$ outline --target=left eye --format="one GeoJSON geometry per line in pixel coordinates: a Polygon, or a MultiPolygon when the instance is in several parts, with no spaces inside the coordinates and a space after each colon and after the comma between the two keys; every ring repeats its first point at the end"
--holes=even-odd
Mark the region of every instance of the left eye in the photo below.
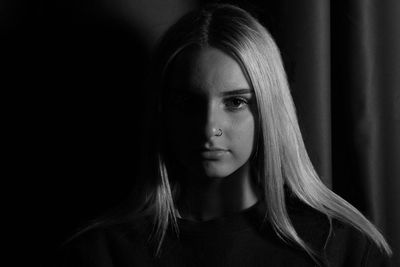
{"type": "Polygon", "coordinates": [[[235,98],[230,98],[226,100],[225,99],[225,104],[227,108],[232,109],[240,109],[244,107],[248,104],[248,100],[240,97],[233,97],[235,98]]]}

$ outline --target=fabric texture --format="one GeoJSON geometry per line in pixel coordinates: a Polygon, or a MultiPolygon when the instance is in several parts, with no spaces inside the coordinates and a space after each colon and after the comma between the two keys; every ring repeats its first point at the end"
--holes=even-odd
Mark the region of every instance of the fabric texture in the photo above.
{"type": "MultiPolygon", "coordinates": [[[[180,233],[178,238],[171,230],[167,235],[159,258],[152,257],[155,247],[154,243],[148,241],[148,230],[134,228],[129,224],[124,224],[101,228],[93,229],[83,234],[65,247],[56,266],[69,267],[75,266],[100,267],[150,266],[282,266],[318,266],[309,255],[299,248],[290,243],[283,242],[268,223],[262,224],[266,206],[260,202],[240,212],[203,222],[196,222],[183,219],[178,220],[180,233]]],[[[324,215],[296,201],[288,202],[290,216],[297,231],[306,243],[321,256],[320,266],[389,266],[386,257],[363,235],[351,227],[334,221],[332,231],[329,236],[329,221],[324,215]]]]}

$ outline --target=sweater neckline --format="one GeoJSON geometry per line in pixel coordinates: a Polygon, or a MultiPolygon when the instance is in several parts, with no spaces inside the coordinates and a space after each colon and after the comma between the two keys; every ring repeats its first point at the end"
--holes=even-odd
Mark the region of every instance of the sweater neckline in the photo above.
{"type": "Polygon", "coordinates": [[[259,201],[247,208],[240,211],[205,221],[195,221],[182,218],[177,218],[177,222],[181,232],[188,234],[228,234],[234,232],[250,229],[261,225],[262,220],[265,215],[266,209],[265,205],[263,201],[259,201]]]}

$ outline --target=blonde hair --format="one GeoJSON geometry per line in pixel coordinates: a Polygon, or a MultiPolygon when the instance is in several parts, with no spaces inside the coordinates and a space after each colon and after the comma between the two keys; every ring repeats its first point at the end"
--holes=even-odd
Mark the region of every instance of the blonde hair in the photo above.
{"type": "MultiPolygon", "coordinates": [[[[164,77],[170,64],[178,53],[189,46],[205,47],[209,46],[220,49],[234,58],[241,66],[255,93],[257,103],[259,132],[256,157],[251,161],[257,173],[257,181],[263,192],[263,199],[267,204],[266,220],[270,222],[279,236],[284,240],[289,240],[300,246],[317,262],[318,255],[300,238],[291,222],[286,208],[284,185],[288,187],[292,194],[304,203],[327,216],[331,225],[333,217],[353,226],[374,241],[386,254],[391,254],[391,249],[379,231],[357,209],[326,187],[319,178],[309,158],[302,138],[281,57],[278,48],[269,33],[258,21],[245,11],[235,6],[224,4],[214,4],[184,16],[166,33],[155,56],[158,64],[157,71],[162,79],[157,86],[160,90],[164,89],[164,77]]],[[[158,243],[156,255],[160,252],[162,242],[168,227],[172,225],[179,235],[175,207],[175,203],[179,190],[179,185],[169,174],[167,160],[163,147],[163,130],[160,111],[153,131],[159,134],[154,149],[154,156],[149,160],[155,162],[156,173],[142,175],[146,183],[140,213],[152,215],[154,227],[152,235],[158,243]]],[[[159,92],[158,111],[162,110],[162,95],[166,92],[159,92]]]]}

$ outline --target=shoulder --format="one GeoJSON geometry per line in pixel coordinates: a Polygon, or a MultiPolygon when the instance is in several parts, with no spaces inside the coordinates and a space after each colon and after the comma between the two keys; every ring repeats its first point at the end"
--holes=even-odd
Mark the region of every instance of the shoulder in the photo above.
{"type": "Polygon", "coordinates": [[[58,253],[56,261],[56,266],[64,267],[75,266],[116,266],[112,263],[117,259],[124,262],[130,266],[140,266],[141,262],[147,255],[148,251],[146,247],[147,238],[146,231],[128,223],[116,224],[95,226],[79,234],[61,247],[58,253]]]}
{"type": "Polygon", "coordinates": [[[335,266],[364,266],[368,267],[377,266],[391,266],[389,257],[377,246],[375,242],[370,239],[367,235],[349,224],[333,219],[332,224],[332,231],[326,247],[326,255],[330,260],[331,262],[335,262],[335,266]]]}
{"type": "Polygon", "coordinates": [[[328,238],[330,230],[330,222],[328,217],[324,214],[307,205],[296,198],[292,197],[286,199],[288,213],[292,223],[297,233],[310,247],[316,251],[322,251],[328,238]]]}
{"type": "Polygon", "coordinates": [[[375,266],[391,266],[389,259],[368,236],[351,225],[336,219],[332,219],[330,224],[329,216],[307,205],[296,199],[291,198],[287,200],[288,212],[294,226],[299,235],[311,248],[324,254],[325,257],[331,266],[366,266],[370,267],[375,266]]]}

